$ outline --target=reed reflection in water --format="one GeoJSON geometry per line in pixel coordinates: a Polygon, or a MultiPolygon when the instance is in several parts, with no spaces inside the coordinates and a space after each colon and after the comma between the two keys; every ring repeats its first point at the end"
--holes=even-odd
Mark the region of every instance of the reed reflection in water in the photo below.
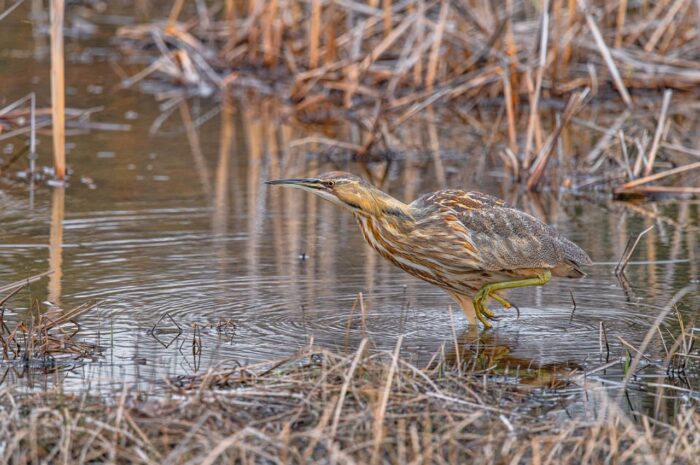
{"type": "Polygon", "coordinates": [[[61,283],[63,275],[62,267],[63,261],[63,226],[65,206],[65,187],[60,186],[53,188],[52,192],[51,209],[50,235],[49,248],[49,267],[51,274],[49,278],[48,291],[48,299],[52,304],[60,306],[62,288],[61,283]]]}
{"type": "MultiPolygon", "coordinates": [[[[21,273],[21,264],[46,259],[45,250],[29,244],[49,244],[49,259],[58,272],[50,280],[49,299],[70,307],[91,300],[103,301],[96,313],[80,318],[84,338],[110,333],[105,363],[87,365],[75,379],[88,375],[109,383],[126,379],[146,382],[175,374],[187,374],[215,366],[266,360],[289,354],[313,341],[334,350],[352,352],[366,335],[372,350],[393,350],[398,336],[405,335],[402,352],[424,366],[438,351],[451,352],[457,335],[461,364],[474,364],[479,357],[497,364],[508,374],[555,367],[558,380],[568,368],[606,362],[606,349],[601,347],[601,326],[605,328],[613,356],[623,353],[618,335],[633,344],[640,342],[659,310],[677,290],[698,277],[697,202],[633,204],[590,201],[559,192],[522,195],[508,178],[495,168],[502,162],[479,151],[458,151],[457,147],[477,147],[479,133],[454,132],[444,126],[406,125],[404,141],[416,149],[397,154],[393,160],[357,164],[318,141],[319,133],[329,138],[350,138],[360,146],[367,140],[366,129],[349,121],[318,127],[278,117],[283,112],[274,100],[250,102],[234,100],[204,105],[207,112],[219,109],[219,116],[203,122],[200,106],[190,104],[171,118],[166,135],[149,135],[150,122],[158,116],[148,106],[138,107],[142,115],[131,133],[108,135],[110,145],[129,148],[108,162],[83,155],[101,150],[105,140],[77,140],[76,163],[93,175],[99,187],[88,195],[79,186],[38,192],[36,218],[22,210],[23,190],[11,191],[16,208],[1,211],[8,238],[0,262],[4,274],[21,273]],[[475,352],[460,311],[449,317],[450,299],[441,291],[404,274],[376,254],[365,243],[351,215],[318,198],[299,192],[268,191],[263,183],[267,179],[311,175],[336,168],[361,174],[404,202],[443,186],[480,190],[503,198],[558,228],[588,251],[598,262],[583,281],[555,281],[543,288],[513,292],[522,314],[496,309],[502,317],[490,338],[482,338],[475,352]],[[640,244],[627,271],[628,287],[621,286],[611,273],[629,238],[653,223],[657,226],[640,244]],[[170,317],[182,328],[182,334],[166,348],[151,336],[151,329],[166,343],[178,333],[170,317]],[[156,176],[167,181],[147,182],[137,177],[156,176]],[[201,339],[201,350],[192,354],[192,341],[201,339]],[[51,211],[50,232],[40,229],[51,211]],[[64,201],[70,213],[67,221],[62,221],[64,201]],[[474,168],[482,164],[481,174],[475,177],[474,168]],[[147,159],[152,171],[141,168],[147,159]],[[640,262],[658,260],[650,266],[640,262]]],[[[692,316],[691,295],[678,306],[684,316],[692,316]]],[[[672,333],[678,324],[670,320],[666,325],[672,333]]]]}

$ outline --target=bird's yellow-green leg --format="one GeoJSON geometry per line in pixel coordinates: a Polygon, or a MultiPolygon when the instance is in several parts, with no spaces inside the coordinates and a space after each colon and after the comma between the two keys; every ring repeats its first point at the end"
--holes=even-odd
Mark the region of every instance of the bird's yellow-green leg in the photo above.
{"type": "Polygon", "coordinates": [[[484,301],[490,296],[501,303],[501,299],[510,304],[506,300],[501,297],[496,298],[495,291],[530,286],[540,286],[546,284],[551,278],[551,271],[545,270],[542,274],[536,277],[517,280],[494,283],[484,285],[475,295],[473,301],[477,316],[487,329],[492,326],[484,320],[484,315],[488,315],[491,311],[484,312],[485,306],[484,301]]]}

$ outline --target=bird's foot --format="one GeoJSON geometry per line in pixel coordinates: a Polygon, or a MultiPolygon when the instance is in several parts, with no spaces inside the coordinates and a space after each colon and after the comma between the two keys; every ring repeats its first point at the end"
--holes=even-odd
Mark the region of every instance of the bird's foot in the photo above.
{"type": "Polygon", "coordinates": [[[499,320],[497,316],[487,308],[484,302],[487,297],[485,294],[479,291],[474,298],[473,301],[476,316],[483,325],[485,329],[489,329],[493,326],[488,320],[494,321],[499,320]]]}
{"type": "Polygon", "coordinates": [[[505,308],[507,309],[511,308],[515,308],[517,316],[519,319],[520,313],[520,311],[518,306],[510,302],[501,296],[497,294],[494,293],[489,296],[491,297],[499,303],[505,308]]]}
{"type": "Polygon", "coordinates": [[[495,293],[490,295],[490,297],[491,297],[499,303],[505,308],[508,309],[512,307],[513,306],[509,301],[495,293]]]}
{"type": "Polygon", "coordinates": [[[481,310],[482,315],[492,321],[496,321],[501,318],[497,316],[496,315],[482,303],[481,310]]]}

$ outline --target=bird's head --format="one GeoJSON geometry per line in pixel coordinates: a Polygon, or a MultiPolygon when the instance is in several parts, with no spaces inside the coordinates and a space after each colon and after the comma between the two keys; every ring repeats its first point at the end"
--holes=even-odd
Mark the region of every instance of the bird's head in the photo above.
{"type": "Polygon", "coordinates": [[[394,213],[402,213],[407,206],[383,192],[361,178],[349,173],[336,171],[321,174],[315,177],[307,178],[284,179],[268,181],[266,183],[272,185],[280,185],[298,188],[309,191],[337,205],[348,209],[354,213],[377,216],[382,213],[386,214],[390,211],[394,213]]]}

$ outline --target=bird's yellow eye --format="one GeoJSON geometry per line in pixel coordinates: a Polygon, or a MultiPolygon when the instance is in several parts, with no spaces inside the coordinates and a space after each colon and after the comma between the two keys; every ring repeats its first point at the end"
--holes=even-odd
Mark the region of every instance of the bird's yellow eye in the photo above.
{"type": "Polygon", "coordinates": [[[335,181],[331,181],[333,180],[329,181],[324,181],[323,183],[325,187],[330,188],[334,187],[335,185],[335,181]]]}

